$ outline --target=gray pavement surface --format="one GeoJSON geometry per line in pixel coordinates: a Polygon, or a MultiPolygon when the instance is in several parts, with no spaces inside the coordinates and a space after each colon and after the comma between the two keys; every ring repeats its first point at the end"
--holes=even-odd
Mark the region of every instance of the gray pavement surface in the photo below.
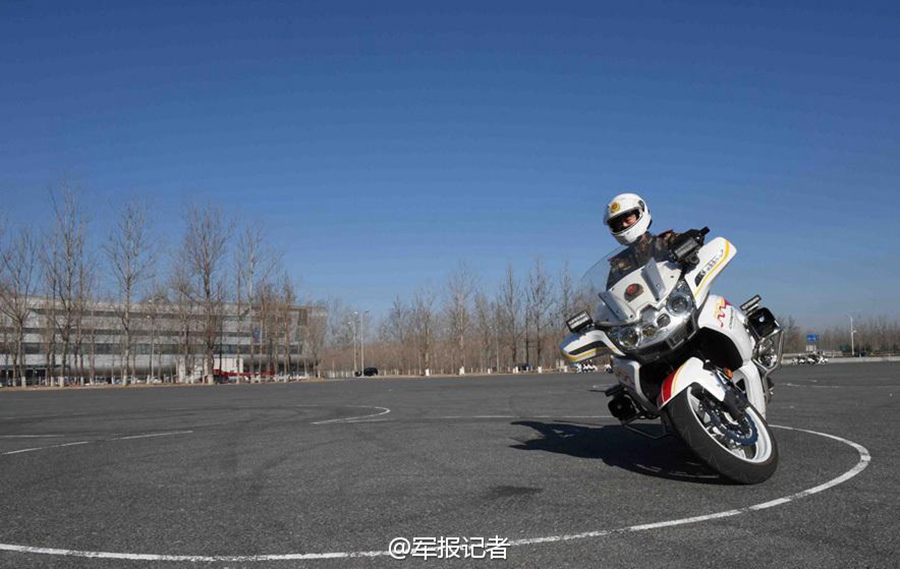
{"type": "Polygon", "coordinates": [[[851,366],[788,366],[776,375],[776,395],[769,412],[770,424],[831,434],[867,448],[872,461],[856,476],[814,494],[797,496],[861,467],[860,451],[840,440],[796,430],[775,429],[782,460],[773,479],[751,488],[726,484],[697,463],[677,439],[648,440],[623,429],[608,414],[604,395],[591,389],[612,383],[608,374],[528,375],[431,379],[365,379],[319,383],[173,388],[0,392],[0,567],[232,567],[549,567],[745,567],[886,568],[900,565],[900,453],[895,439],[900,408],[900,363],[876,363],[851,366]],[[360,552],[385,552],[392,538],[441,537],[528,539],[505,550],[507,560],[353,557],[360,552]],[[647,524],[705,516],[734,510],[736,515],[663,527],[639,528],[647,524]],[[794,499],[762,510],[748,508],[787,496],[794,499]],[[98,554],[146,555],[140,559],[83,556],[98,554]],[[308,558],[315,554],[335,554],[330,558],[308,558]],[[293,555],[291,559],[250,558],[293,555]]]}

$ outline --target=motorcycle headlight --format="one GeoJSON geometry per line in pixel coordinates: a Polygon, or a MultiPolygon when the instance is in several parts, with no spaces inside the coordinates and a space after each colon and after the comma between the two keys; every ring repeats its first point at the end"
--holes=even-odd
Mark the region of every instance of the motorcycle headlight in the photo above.
{"type": "MultiPolygon", "coordinates": [[[[650,308],[643,311],[641,322],[611,329],[610,336],[620,349],[626,352],[635,352],[678,336],[690,320],[695,307],[693,295],[687,283],[682,280],[674,289],[667,300],[665,307],[658,310],[650,308]]],[[[680,343],[685,339],[680,337],[676,343],[680,343]]]]}
{"type": "Polygon", "coordinates": [[[669,297],[666,305],[668,312],[675,316],[683,316],[687,314],[693,309],[694,305],[693,295],[685,282],[681,281],[669,297]]]}
{"type": "Polygon", "coordinates": [[[640,332],[636,326],[629,326],[621,329],[618,334],[618,339],[621,347],[627,350],[631,350],[637,347],[641,340],[640,332]]]}
{"type": "Polygon", "coordinates": [[[644,325],[641,331],[643,336],[648,339],[651,338],[657,334],[659,330],[654,324],[648,324],[644,325]]]}

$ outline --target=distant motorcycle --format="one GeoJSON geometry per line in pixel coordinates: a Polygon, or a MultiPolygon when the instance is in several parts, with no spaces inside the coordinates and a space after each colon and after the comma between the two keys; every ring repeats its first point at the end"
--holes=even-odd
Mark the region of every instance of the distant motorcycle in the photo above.
{"type": "Polygon", "coordinates": [[[828,362],[828,358],[821,354],[812,354],[804,356],[799,356],[794,358],[794,363],[798,365],[815,365],[824,364],[828,362]]]}
{"type": "Polygon", "coordinates": [[[769,310],[760,306],[758,294],[737,309],[722,297],[710,294],[711,285],[736,254],[735,246],[721,236],[705,244],[708,228],[683,233],[669,251],[632,245],[615,250],[589,270],[582,282],[599,301],[593,317],[585,310],[566,321],[571,333],[560,346],[569,361],[580,362],[611,352],[613,372],[619,382],[607,390],[610,411],[627,428],[651,438],[658,438],[632,425],[638,419],[661,419],[666,434],[676,433],[701,460],[728,480],[747,484],[763,482],[776,471],[779,456],[776,441],[765,420],[767,403],[772,393],[768,376],[780,366],[783,344],[783,330],[769,310]]]}

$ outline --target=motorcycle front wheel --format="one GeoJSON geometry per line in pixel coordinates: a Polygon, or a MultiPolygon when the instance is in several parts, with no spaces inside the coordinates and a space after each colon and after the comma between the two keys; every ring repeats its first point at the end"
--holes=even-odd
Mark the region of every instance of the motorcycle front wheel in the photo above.
{"type": "Polygon", "coordinates": [[[779,456],[776,442],[767,424],[753,406],[748,404],[741,417],[732,417],[724,405],[711,397],[697,397],[688,388],[676,396],[665,409],[672,426],[684,442],[704,463],[727,479],[740,484],[755,484],[767,480],[776,470],[779,456]]]}

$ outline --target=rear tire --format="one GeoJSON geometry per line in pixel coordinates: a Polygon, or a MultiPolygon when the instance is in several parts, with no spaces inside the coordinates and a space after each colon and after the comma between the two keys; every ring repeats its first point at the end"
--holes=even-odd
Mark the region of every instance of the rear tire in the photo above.
{"type": "MultiPolygon", "coordinates": [[[[723,433],[723,429],[712,420],[710,411],[692,394],[690,389],[685,389],[666,406],[665,411],[674,429],[685,443],[703,462],[729,480],[742,484],[755,484],[767,480],[776,471],[779,456],[776,442],[766,422],[752,405],[748,405],[744,413],[748,422],[756,430],[757,436],[754,444],[743,446],[739,445],[723,433]]],[[[725,408],[717,408],[714,413],[723,413],[725,408]]]]}

